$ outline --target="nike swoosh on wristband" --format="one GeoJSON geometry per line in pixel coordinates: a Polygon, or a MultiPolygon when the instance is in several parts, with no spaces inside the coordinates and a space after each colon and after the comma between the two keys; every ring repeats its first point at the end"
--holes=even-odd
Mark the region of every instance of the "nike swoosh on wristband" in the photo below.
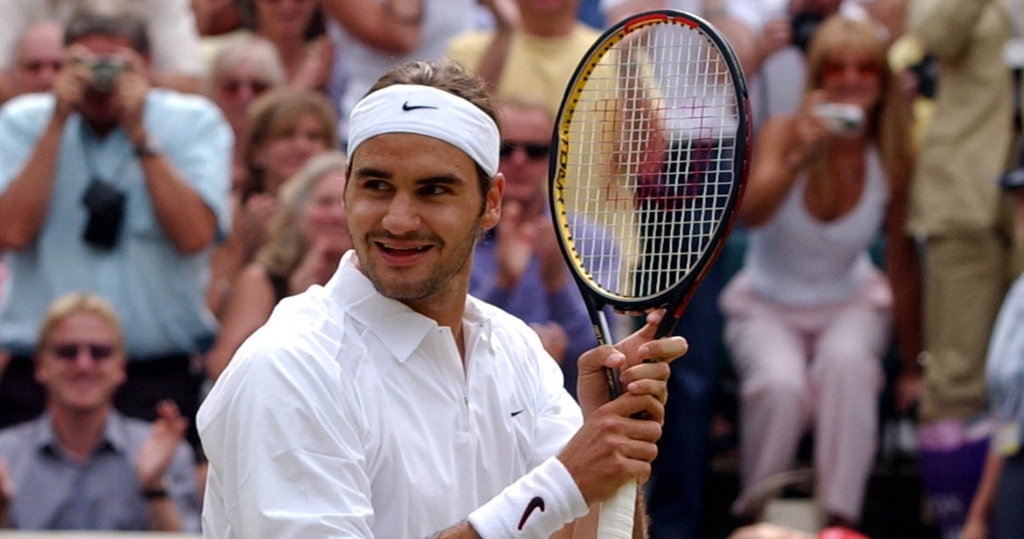
{"type": "Polygon", "coordinates": [[[538,509],[543,513],[545,510],[545,503],[542,497],[536,496],[530,500],[522,516],[517,528],[518,530],[522,530],[527,520],[534,510],[538,509]]]}
{"type": "Polygon", "coordinates": [[[410,111],[420,109],[436,109],[439,108],[434,106],[420,105],[409,105],[408,101],[403,103],[402,108],[403,111],[410,111]]]}

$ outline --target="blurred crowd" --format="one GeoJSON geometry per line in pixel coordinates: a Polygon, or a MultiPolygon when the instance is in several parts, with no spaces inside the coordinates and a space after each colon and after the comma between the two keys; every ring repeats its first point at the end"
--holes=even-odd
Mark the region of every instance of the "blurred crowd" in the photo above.
{"type": "MultiPolygon", "coordinates": [[[[749,180],[736,231],[675,329],[691,343],[687,357],[674,363],[664,432],[646,491],[652,538],[692,539],[706,532],[705,476],[723,429],[734,432],[741,489],[731,509],[736,527],[761,521],[774,485],[797,465],[807,441],[822,529],[862,531],[866,491],[887,424],[913,419],[912,446],[905,447],[924,484],[919,519],[945,538],[1024,537],[1024,297],[1014,283],[1024,267],[1024,171],[1021,156],[1021,74],[1024,58],[1020,5],[1006,0],[3,0],[0,14],[0,528],[199,530],[205,459],[194,425],[197,407],[237,350],[282,299],[328,281],[351,244],[344,216],[347,116],[380,75],[405,62],[450,57],[485,80],[499,106],[502,134],[500,170],[507,178],[502,223],[479,240],[469,291],[532,324],[574,393],[577,356],[596,344],[585,305],[563,262],[547,209],[547,178],[551,135],[566,86],[577,64],[604,29],[631,15],[650,9],[679,9],[705,18],[727,37],[747,76],[754,125],[749,180]],[[734,414],[721,413],[722,377],[735,380],[734,414]]],[[[616,314],[619,331],[633,321],[616,314]]]]}

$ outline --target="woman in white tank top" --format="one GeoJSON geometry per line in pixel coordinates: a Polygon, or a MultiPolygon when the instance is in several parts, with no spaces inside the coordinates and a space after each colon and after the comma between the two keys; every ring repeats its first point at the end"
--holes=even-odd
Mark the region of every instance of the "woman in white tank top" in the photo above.
{"type": "MultiPolygon", "coordinates": [[[[865,488],[875,453],[879,393],[884,379],[881,358],[890,346],[894,311],[901,349],[912,358],[917,354],[917,274],[912,242],[903,227],[909,178],[913,162],[906,100],[886,62],[885,46],[872,23],[833,16],[821,25],[807,52],[808,85],[798,112],[769,119],[758,136],[741,216],[750,233],[745,267],[725,289],[720,300],[726,319],[726,338],[741,385],[740,422],[742,492],[733,509],[739,515],[753,516],[760,508],[751,494],[759,483],[790,468],[805,429],[813,424],[818,503],[831,524],[855,527],[859,521],[865,488]],[[868,250],[884,230],[886,245],[886,276],[872,264],[868,250]],[[838,117],[821,106],[840,105],[838,117]]],[[[906,375],[907,388],[921,379],[918,371],[906,375]]],[[[900,395],[911,401],[914,391],[904,389],[900,395]]]]}

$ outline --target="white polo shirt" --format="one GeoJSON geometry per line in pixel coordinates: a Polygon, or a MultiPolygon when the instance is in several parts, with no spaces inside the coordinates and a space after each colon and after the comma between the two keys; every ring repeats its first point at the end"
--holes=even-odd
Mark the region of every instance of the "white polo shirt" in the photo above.
{"type": "Polygon", "coordinates": [[[580,409],[563,388],[561,373],[529,326],[501,310],[469,297],[464,318],[467,358],[464,369],[450,330],[380,294],[353,264],[351,251],[325,287],[315,287],[278,305],[267,324],[245,341],[199,411],[198,426],[210,464],[203,516],[205,538],[254,537],[422,537],[452,526],[561,448],[583,423],[580,409]]]}

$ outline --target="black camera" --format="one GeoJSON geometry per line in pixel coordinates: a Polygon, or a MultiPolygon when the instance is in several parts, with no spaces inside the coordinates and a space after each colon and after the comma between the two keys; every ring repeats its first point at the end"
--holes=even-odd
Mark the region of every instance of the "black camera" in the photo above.
{"type": "Polygon", "coordinates": [[[112,185],[97,179],[93,179],[88,186],[81,201],[89,211],[89,217],[83,236],[85,242],[96,247],[107,250],[112,249],[116,244],[123,225],[126,203],[126,194],[112,185]]]}
{"type": "Polygon", "coordinates": [[[128,68],[128,63],[125,59],[114,56],[101,56],[88,63],[94,77],[93,86],[99,93],[109,93],[113,88],[120,74],[128,68]]]}
{"type": "Polygon", "coordinates": [[[824,18],[822,15],[811,11],[801,11],[793,15],[790,20],[792,35],[792,44],[799,48],[801,51],[806,52],[810,42],[824,18]]]}

